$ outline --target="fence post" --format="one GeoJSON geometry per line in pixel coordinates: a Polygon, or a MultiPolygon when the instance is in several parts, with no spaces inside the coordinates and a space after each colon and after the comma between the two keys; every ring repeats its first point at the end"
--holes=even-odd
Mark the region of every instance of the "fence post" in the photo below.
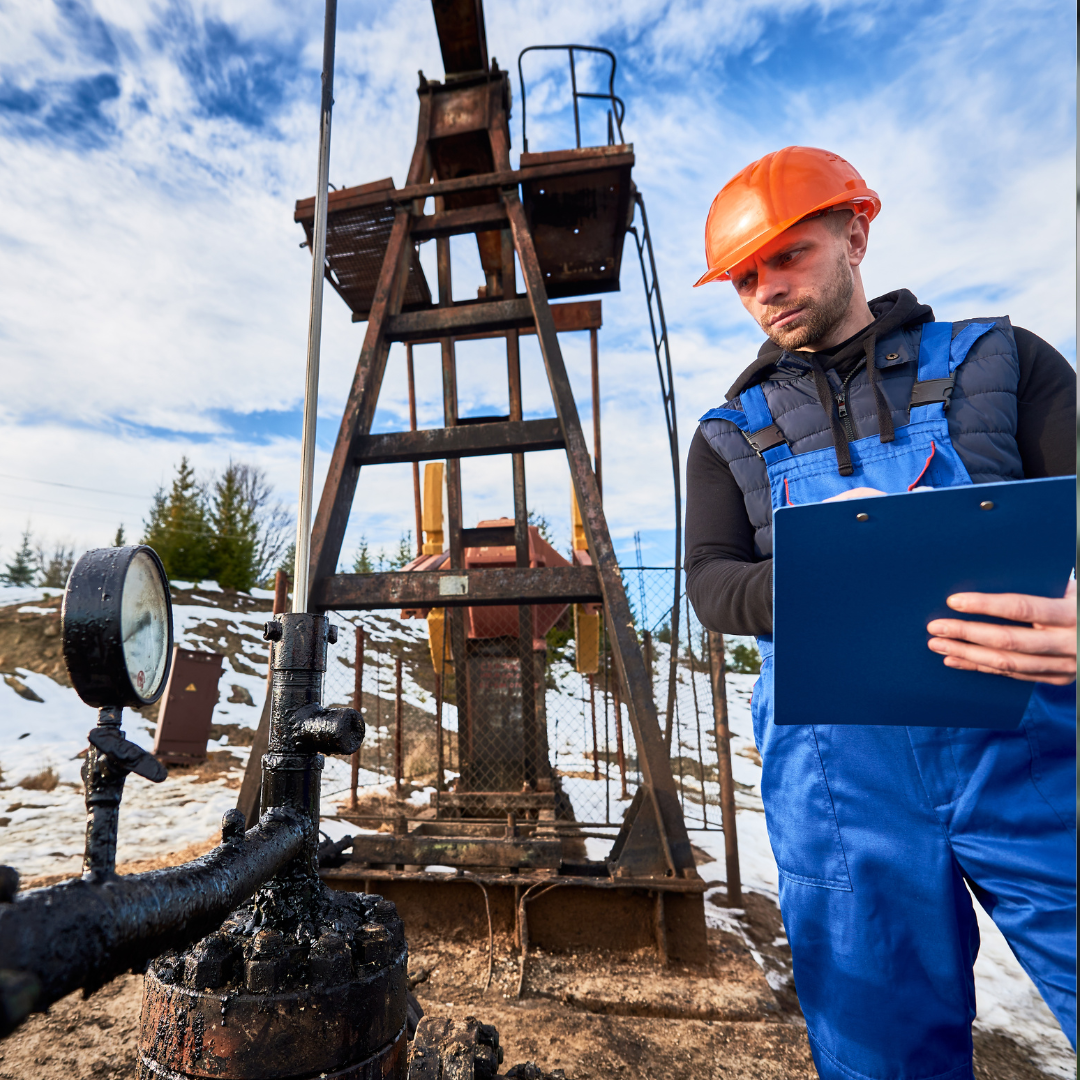
{"type": "Polygon", "coordinates": [[[596,712],[595,687],[595,676],[589,673],[588,680],[590,696],[593,748],[593,779],[597,782],[600,778],[599,773],[598,750],[598,738],[596,712]]]}
{"type": "MultiPolygon", "coordinates": [[[[354,685],[353,706],[356,711],[363,714],[363,697],[362,684],[364,661],[364,632],[361,626],[357,626],[355,632],[354,685]]],[[[358,808],[357,794],[360,759],[360,748],[352,754],[351,764],[350,809],[354,810],[358,808]]]]}
{"type": "Polygon", "coordinates": [[[402,659],[399,653],[395,660],[395,797],[401,799],[401,789],[403,765],[402,723],[403,716],[402,685],[402,659]]]}
{"type": "Polygon", "coordinates": [[[615,718],[617,753],[617,759],[620,772],[621,788],[620,800],[629,799],[626,783],[626,767],[621,719],[621,704],[617,674],[612,683],[613,702],[615,718]]]}
{"type": "Polygon", "coordinates": [[[721,633],[709,631],[708,637],[720,790],[721,816],[725,845],[728,904],[733,907],[742,907],[741,884],[735,814],[735,808],[726,689],[724,640],[721,633]]]}

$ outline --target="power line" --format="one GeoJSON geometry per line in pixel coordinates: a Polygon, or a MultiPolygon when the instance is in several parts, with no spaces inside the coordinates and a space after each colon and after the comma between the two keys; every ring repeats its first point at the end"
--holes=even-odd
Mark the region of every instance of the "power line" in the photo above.
{"type": "Polygon", "coordinates": [[[83,491],[141,499],[152,499],[154,496],[127,492],[120,492],[39,479],[0,473],[0,478],[16,480],[83,491]]]}

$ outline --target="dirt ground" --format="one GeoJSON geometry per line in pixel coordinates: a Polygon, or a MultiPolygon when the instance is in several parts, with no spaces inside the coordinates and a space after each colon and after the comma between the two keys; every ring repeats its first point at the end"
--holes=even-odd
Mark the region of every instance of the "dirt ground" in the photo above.
{"type": "MultiPolygon", "coordinates": [[[[795,994],[790,987],[775,993],[745,943],[733,935],[710,930],[708,964],[701,969],[661,968],[652,949],[630,954],[596,952],[565,954],[529,952],[521,998],[517,997],[521,960],[510,939],[494,939],[488,987],[488,942],[463,936],[410,935],[410,984],[427,1014],[458,1017],[472,1015],[497,1027],[505,1054],[503,1073],[515,1064],[531,1060],[546,1071],[563,1070],[567,1080],[684,1080],[691,1077],[713,1080],[808,1080],[816,1076],[795,994]]],[[[85,1000],[77,993],[32,1018],[0,1044],[0,1080],[119,1080],[133,1076],[136,1058],[142,977],[122,975],[85,1000]]],[[[1002,1036],[976,1033],[976,1080],[1044,1080],[1019,1046],[1002,1036]]],[[[743,926],[770,971],[782,972],[791,961],[781,937],[779,912],[768,898],[749,894],[743,926]]],[[[173,857],[123,867],[131,873],[195,856],[206,845],[194,845],[173,857]]]]}

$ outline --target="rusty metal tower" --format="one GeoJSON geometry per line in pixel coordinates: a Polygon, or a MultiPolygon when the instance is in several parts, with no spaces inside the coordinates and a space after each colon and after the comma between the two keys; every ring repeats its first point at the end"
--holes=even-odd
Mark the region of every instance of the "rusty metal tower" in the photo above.
{"type": "MultiPolygon", "coordinates": [[[[398,903],[408,924],[410,899],[419,884],[450,888],[455,878],[422,872],[425,862],[451,863],[490,887],[512,888],[518,920],[532,876],[578,893],[584,902],[604,904],[619,889],[630,920],[651,924],[661,954],[689,955],[704,944],[703,880],[697,874],[647,670],[603,510],[601,494],[560,349],[558,331],[599,327],[599,302],[550,303],[618,289],[624,239],[634,215],[633,146],[609,137],[609,145],[521,155],[517,170],[510,165],[510,77],[488,55],[481,0],[432,0],[445,70],[444,82],[420,78],[417,138],[404,187],[386,179],[329,193],[325,276],[367,329],[311,534],[310,611],[445,608],[459,719],[464,726],[481,723],[469,700],[490,693],[492,646],[470,639],[469,610],[518,607],[517,628],[502,639],[499,671],[513,671],[516,687],[501,699],[520,727],[521,789],[507,790],[509,782],[470,785],[486,792],[489,813],[522,813],[554,797],[540,720],[544,682],[535,657],[533,607],[556,604],[602,604],[617,690],[628,709],[642,781],[609,856],[603,860],[568,859],[567,829],[557,834],[510,825],[504,835],[441,827],[437,857],[431,857],[431,836],[416,830],[389,838],[355,838],[351,858],[321,873],[336,888],[375,888],[398,903]],[[448,551],[444,559],[405,572],[353,574],[336,573],[361,469],[385,462],[446,461],[448,551]],[[556,447],[565,450],[588,551],[572,565],[537,564],[527,523],[525,454],[556,447]],[[438,342],[441,346],[444,427],[373,435],[371,429],[392,343],[438,342]],[[500,336],[506,343],[509,414],[495,417],[459,417],[455,341],[500,336]],[[512,456],[514,518],[482,529],[466,528],[462,518],[461,458],[497,454],[512,456]],[[536,333],[551,393],[553,416],[523,420],[518,335],[536,333]],[[475,233],[486,282],[476,300],[452,300],[450,236],[475,233]],[[469,552],[491,544],[507,548],[512,566],[470,566],[469,552]],[[431,290],[419,261],[417,243],[435,239],[439,280],[431,290]]],[[[315,199],[296,205],[295,218],[313,238],[315,199]]],[[[440,807],[463,805],[467,760],[457,792],[439,796],[440,807]]]]}

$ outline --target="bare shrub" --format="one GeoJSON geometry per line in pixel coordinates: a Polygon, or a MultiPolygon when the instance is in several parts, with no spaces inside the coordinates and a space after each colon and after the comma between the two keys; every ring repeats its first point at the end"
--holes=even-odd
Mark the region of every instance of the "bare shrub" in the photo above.
{"type": "Polygon", "coordinates": [[[50,792],[56,788],[59,782],[59,776],[53,767],[50,766],[40,772],[23,778],[17,786],[27,790],[34,790],[50,792]]]}

